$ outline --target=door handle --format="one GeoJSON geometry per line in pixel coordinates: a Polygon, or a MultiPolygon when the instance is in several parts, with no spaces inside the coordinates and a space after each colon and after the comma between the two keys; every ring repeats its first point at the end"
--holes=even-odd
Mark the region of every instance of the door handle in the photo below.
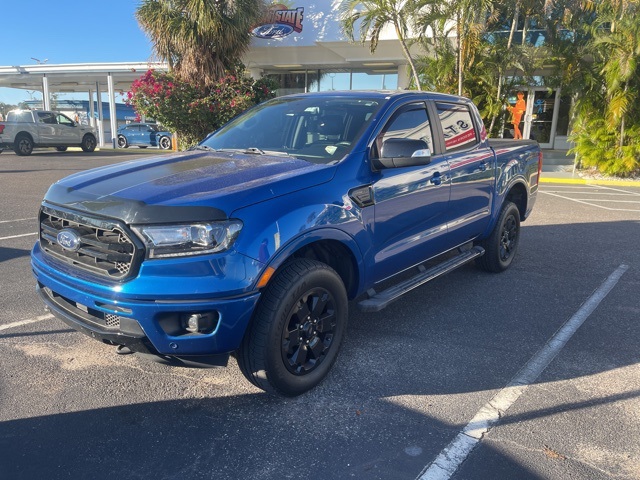
{"type": "Polygon", "coordinates": [[[482,171],[486,171],[487,169],[487,163],[484,159],[479,165],[479,170],[482,171]]]}
{"type": "Polygon", "coordinates": [[[433,175],[432,179],[431,177],[431,183],[435,185],[440,185],[442,182],[442,180],[440,172],[436,172],[433,175]]]}

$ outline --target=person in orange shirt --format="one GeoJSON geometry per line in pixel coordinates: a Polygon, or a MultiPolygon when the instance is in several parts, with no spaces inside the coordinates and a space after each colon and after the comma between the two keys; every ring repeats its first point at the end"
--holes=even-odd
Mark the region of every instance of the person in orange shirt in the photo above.
{"type": "Polygon", "coordinates": [[[524,100],[524,93],[520,91],[521,92],[517,92],[517,100],[514,106],[508,106],[508,110],[512,113],[512,123],[514,127],[514,139],[522,139],[522,134],[519,125],[526,110],[526,103],[524,100]]]}

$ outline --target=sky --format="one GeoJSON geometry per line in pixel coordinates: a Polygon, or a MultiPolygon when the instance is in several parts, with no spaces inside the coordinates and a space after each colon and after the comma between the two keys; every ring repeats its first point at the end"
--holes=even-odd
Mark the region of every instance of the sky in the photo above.
{"type": "MultiPolygon", "coordinates": [[[[151,44],[134,18],[140,0],[0,0],[0,28],[2,43],[0,50],[0,66],[34,65],[38,63],[34,58],[48,64],[110,62],[144,62],[153,59],[151,44]]],[[[0,102],[14,104],[31,99],[25,90],[5,88],[0,88],[0,102]]],[[[78,93],[63,98],[85,98],[86,94],[78,93]]],[[[42,99],[41,93],[36,92],[34,98],[42,99]]]]}

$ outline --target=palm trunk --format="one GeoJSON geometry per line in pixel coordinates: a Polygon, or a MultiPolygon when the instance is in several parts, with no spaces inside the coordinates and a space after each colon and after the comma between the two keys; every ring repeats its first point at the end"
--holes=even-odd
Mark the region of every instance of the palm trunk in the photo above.
{"type": "Polygon", "coordinates": [[[507,49],[508,50],[510,49],[513,42],[513,38],[516,30],[517,28],[517,24],[519,17],[520,7],[519,2],[517,2],[515,7],[514,16],[512,22],[510,33],[508,40],[507,49]]]}
{"type": "Polygon", "coordinates": [[[458,52],[458,95],[462,96],[463,84],[463,43],[462,33],[460,13],[458,11],[457,20],[457,30],[458,52]]]}
{"type": "MultiPolygon", "coordinates": [[[[509,37],[507,47],[507,53],[511,48],[512,44],[514,35],[517,28],[517,24],[519,16],[520,6],[518,2],[516,4],[509,37]]],[[[502,92],[502,88],[504,81],[504,75],[500,72],[497,94],[496,98],[497,102],[500,102],[502,92]]],[[[490,134],[493,130],[497,116],[497,113],[492,116],[490,124],[489,132],[490,134]]],[[[502,135],[502,132],[499,133],[502,135]]]]}
{"type": "Polygon", "coordinates": [[[527,25],[529,20],[529,16],[528,13],[525,17],[523,27],[523,33],[521,45],[525,46],[526,41],[527,25]]]}
{"type": "Polygon", "coordinates": [[[412,58],[405,40],[400,30],[396,24],[395,28],[400,42],[403,53],[408,62],[411,68],[412,74],[417,90],[421,91],[421,86],[415,63],[412,58]]]}
{"type": "MultiPolygon", "coordinates": [[[[623,114],[621,119],[620,136],[619,146],[621,149],[624,145],[625,131],[625,115],[623,114]]],[[[628,89],[628,84],[625,84],[624,92],[627,93],[628,89]]]]}

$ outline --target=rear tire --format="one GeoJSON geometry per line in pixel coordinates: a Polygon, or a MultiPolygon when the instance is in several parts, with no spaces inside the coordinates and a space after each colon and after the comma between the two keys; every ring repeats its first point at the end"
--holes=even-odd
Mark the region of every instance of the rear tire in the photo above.
{"type": "Polygon", "coordinates": [[[86,134],[83,138],[82,140],[81,147],[83,151],[89,153],[94,151],[97,145],[97,142],[95,137],[91,134],[86,134]]]}
{"type": "Polygon", "coordinates": [[[14,151],[17,155],[22,156],[28,156],[32,153],[34,146],[33,142],[28,135],[22,134],[17,137],[14,144],[14,151]]]}
{"type": "Polygon", "coordinates": [[[263,293],[237,355],[237,361],[242,372],[251,383],[268,392],[288,396],[300,395],[319,384],[326,376],[336,359],[345,333],[348,316],[348,302],[345,287],[339,275],[331,268],[325,264],[314,260],[296,259],[284,267],[271,281],[263,293]]]}
{"type": "Polygon", "coordinates": [[[490,236],[478,244],[485,249],[485,254],[477,259],[477,263],[482,270],[497,273],[506,270],[511,264],[516,254],[520,236],[520,214],[516,205],[511,202],[505,202],[500,213],[498,220],[490,236]]]}

